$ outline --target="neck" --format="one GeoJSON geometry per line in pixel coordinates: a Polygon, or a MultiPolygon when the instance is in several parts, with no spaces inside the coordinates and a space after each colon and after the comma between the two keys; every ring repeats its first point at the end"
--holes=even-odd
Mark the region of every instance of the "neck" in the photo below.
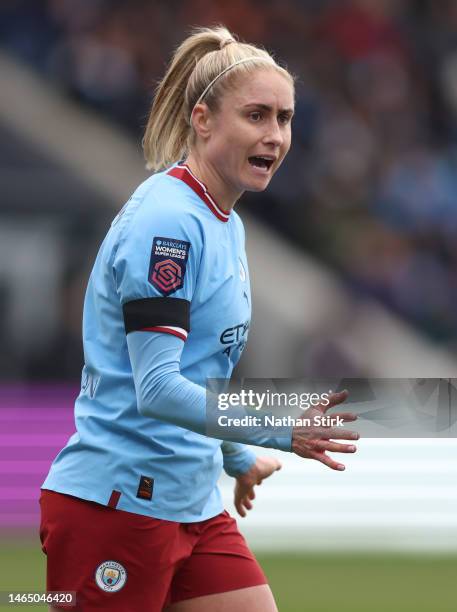
{"type": "Polygon", "coordinates": [[[225,212],[230,213],[239,198],[243,194],[235,191],[233,187],[228,184],[212,165],[207,163],[203,160],[198,158],[190,153],[185,162],[192,172],[207,188],[211,195],[215,200],[220,208],[225,212]]]}

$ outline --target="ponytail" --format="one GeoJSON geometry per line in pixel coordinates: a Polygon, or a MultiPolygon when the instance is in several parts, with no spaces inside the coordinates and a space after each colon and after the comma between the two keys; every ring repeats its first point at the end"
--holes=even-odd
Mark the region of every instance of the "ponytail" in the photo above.
{"type": "Polygon", "coordinates": [[[265,60],[271,66],[287,76],[293,85],[293,78],[284,68],[280,67],[266,51],[252,45],[238,42],[228,29],[222,26],[211,28],[197,28],[181,44],[175,52],[165,75],[158,85],[150,112],[143,141],[143,146],[147,168],[156,171],[165,168],[186,156],[192,143],[194,133],[191,124],[191,115],[195,104],[203,99],[212,112],[217,110],[221,94],[228,85],[228,77],[220,78],[224,72],[237,73],[243,70],[247,72],[253,70],[253,64],[257,64],[257,60],[265,60]],[[230,70],[232,64],[236,64],[234,68],[230,70]]]}

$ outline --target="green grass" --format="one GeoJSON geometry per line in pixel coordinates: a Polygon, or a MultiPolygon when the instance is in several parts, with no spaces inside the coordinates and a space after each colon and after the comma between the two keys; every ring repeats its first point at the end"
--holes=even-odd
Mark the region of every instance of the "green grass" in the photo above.
{"type": "MultiPolygon", "coordinates": [[[[21,538],[15,542],[9,539],[2,538],[0,549],[0,592],[12,591],[41,592],[45,590],[45,557],[41,551],[39,540],[25,540],[21,538]]],[[[0,605],[0,612],[10,611],[39,612],[48,610],[48,606],[38,605],[15,605],[0,605]]]]}
{"type": "MultiPolygon", "coordinates": [[[[447,557],[392,555],[296,554],[257,554],[275,594],[280,612],[454,612],[457,608],[457,557],[447,557]]],[[[43,591],[45,583],[45,560],[38,543],[25,540],[15,542],[3,540],[0,550],[0,591],[14,590],[23,591],[43,591]]],[[[24,606],[16,605],[12,606],[0,605],[0,611],[12,610],[35,611],[48,610],[45,606],[34,605],[24,606]]]]}
{"type": "Polygon", "coordinates": [[[390,555],[299,554],[256,555],[270,581],[280,612],[329,612],[334,610],[340,612],[455,612],[457,608],[457,584],[456,579],[457,557],[446,557],[390,555]]]}

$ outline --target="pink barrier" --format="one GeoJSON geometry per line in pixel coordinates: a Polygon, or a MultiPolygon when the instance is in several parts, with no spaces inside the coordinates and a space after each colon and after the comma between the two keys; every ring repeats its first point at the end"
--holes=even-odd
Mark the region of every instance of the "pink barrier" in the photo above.
{"type": "Polygon", "coordinates": [[[0,385],[0,529],[39,527],[39,505],[40,487],[54,458],[75,431],[73,411],[74,403],[80,389],[74,385],[0,385]]]}

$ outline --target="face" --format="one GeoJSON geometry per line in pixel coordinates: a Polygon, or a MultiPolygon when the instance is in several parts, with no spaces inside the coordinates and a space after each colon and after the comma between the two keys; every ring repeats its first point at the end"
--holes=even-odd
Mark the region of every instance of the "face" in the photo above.
{"type": "Polygon", "coordinates": [[[248,75],[242,75],[223,96],[218,111],[209,115],[204,151],[205,160],[233,194],[239,194],[245,191],[262,191],[267,187],[273,175],[279,167],[288,151],[291,143],[291,121],[294,109],[294,94],[292,86],[285,76],[273,69],[259,69],[248,75]]]}

